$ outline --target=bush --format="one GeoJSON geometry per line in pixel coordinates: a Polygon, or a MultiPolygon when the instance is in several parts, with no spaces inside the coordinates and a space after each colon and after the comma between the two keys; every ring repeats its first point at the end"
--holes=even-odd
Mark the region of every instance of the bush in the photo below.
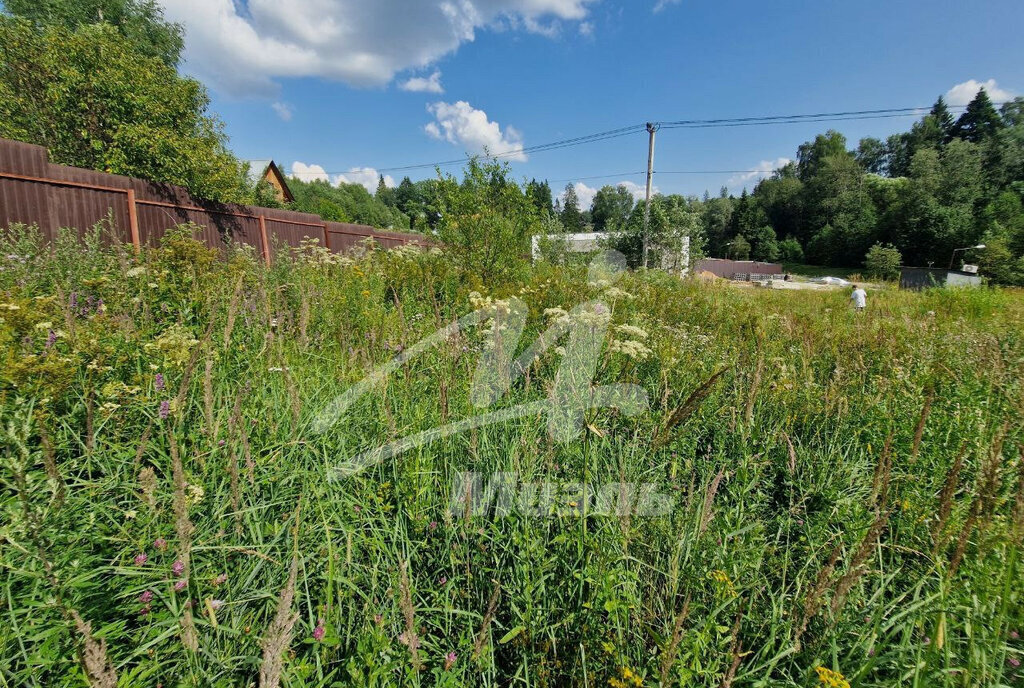
{"type": "Polygon", "coordinates": [[[900,275],[900,267],[902,263],[902,255],[894,246],[880,243],[876,243],[867,253],[864,264],[869,275],[873,277],[888,280],[898,280],[900,275]]]}

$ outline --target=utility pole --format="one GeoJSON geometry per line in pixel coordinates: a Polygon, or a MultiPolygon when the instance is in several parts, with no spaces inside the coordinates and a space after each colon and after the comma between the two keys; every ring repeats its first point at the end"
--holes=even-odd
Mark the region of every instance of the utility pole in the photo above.
{"type": "Polygon", "coordinates": [[[644,220],[642,250],[642,262],[645,270],[648,266],[649,236],[650,202],[651,198],[655,137],[658,126],[651,122],[647,122],[646,127],[649,134],[648,167],[647,166],[646,188],[644,220]]]}

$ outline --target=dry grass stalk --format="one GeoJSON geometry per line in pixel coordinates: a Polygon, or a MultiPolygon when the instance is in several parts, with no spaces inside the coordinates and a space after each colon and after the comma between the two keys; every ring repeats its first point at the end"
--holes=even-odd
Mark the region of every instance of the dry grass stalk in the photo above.
{"type": "Polygon", "coordinates": [[[73,620],[75,627],[83,642],[83,648],[81,652],[81,659],[89,681],[89,685],[93,688],[117,688],[117,677],[115,669],[108,656],[106,642],[102,639],[96,640],[91,634],[91,623],[84,620],[76,610],[71,609],[69,613],[73,620]]]}
{"type": "Polygon", "coordinates": [[[911,455],[911,459],[916,459],[918,456],[923,434],[934,400],[935,394],[935,390],[934,386],[929,386],[926,392],[925,401],[920,414],[915,430],[911,455]]]}
{"type": "Polygon", "coordinates": [[[724,476],[724,467],[719,469],[714,479],[710,482],[706,491],[701,513],[701,519],[698,531],[698,538],[704,534],[713,517],[713,502],[721,482],[724,476]]]}
{"type": "Polygon", "coordinates": [[[290,645],[294,625],[298,619],[298,614],[292,611],[298,568],[298,555],[297,550],[293,555],[288,579],[286,585],[280,592],[275,615],[263,637],[261,644],[263,655],[259,678],[259,688],[277,688],[280,684],[280,680],[283,668],[283,655],[290,645]]]}
{"type": "Polygon", "coordinates": [[[894,434],[891,430],[884,443],[882,452],[876,465],[873,477],[871,497],[875,504],[878,511],[884,509],[888,501],[892,464],[892,445],[894,434]]]}
{"type": "Polygon", "coordinates": [[[206,425],[206,431],[210,437],[215,438],[217,434],[217,428],[215,427],[214,408],[214,398],[212,374],[214,363],[211,352],[207,352],[205,363],[203,382],[203,394],[204,414],[206,425]]]}
{"type": "Polygon", "coordinates": [[[54,447],[45,424],[42,418],[37,418],[37,425],[42,449],[44,469],[51,485],[54,505],[59,506],[63,503],[66,492],[65,485],[60,474],[56,459],[54,447]]]}
{"type": "Polygon", "coordinates": [[[677,615],[674,623],[672,635],[669,644],[663,654],[660,666],[660,682],[662,686],[668,686],[668,675],[675,661],[683,635],[683,626],[688,615],[691,596],[687,595],[681,611],[677,615]]]}
{"type": "Polygon", "coordinates": [[[140,470],[138,478],[141,490],[141,497],[143,502],[151,508],[155,508],[156,504],[156,498],[155,496],[158,485],[158,480],[154,469],[150,466],[146,466],[140,470]]]}
{"type": "Polygon", "coordinates": [[[794,634],[794,649],[799,652],[801,646],[800,641],[809,624],[820,608],[822,598],[831,585],[831,581],[841,550],[841,545],[837,544],[832,551],[826,564],[819,572],[814,585],[805,598],[800,622],[794,634]]]}
{"type": "Polygon", "coordinates": [[[764,356],[761,350],[761,342],[759,338],[758,345],[757,358],[753,377],[745,406],[744,415],[745,427],[749,428],[752,423],[753,417],[753,412],[762,378],[764,365],[764,356]]]}
{"type": "Polygon", "coordinates": [[[783,433],[783,437],[786,441],[788,452],[788,469],[791,476],[795,475],[797,466],[797,458],[794,446],[791,439],[787,433],[783,433]]]}
{"type": "Polygon", "coordinates": [[[888,521],[890,512],[884,509],[884,505],[880,505],[879,510],[872,524],[862,540],[846,572],[837,583],[832,600],[831,611],[834,618],[844,604],[849,592],[866,571],[866,564],[888,521]]]}
{"type": "Polygon", "coordinates": [[[187,398],[193,375],[200,356],[200,355],[206,351],[206,346],[211,337],[213,329],[213,322],[211,322],[198,344],[194,347],[189,359],[184,367],[181,382],[175,400],[175,404],[177,408],[181,408],[187,398]]]}
{"type": "Polygon", "coordinates": [[[474,661],[480,657],[486,645],[488,635],[489,627],[494,617],[500,597],[501,587],[499,581],[495,580],[493,590],[488,603],[488,606],[476,635],[472,657],[474,661]]]}
{"type": "Polygon", "coordinates": [[[711,392],[715,384],[719,379],[730,367],[725,367],[716,372],[690,394],[683,404],[677,408],[671,413],[662,429],[656,433],[653,442],[653,448],[657,449],[665,445],[669,439],[670,431],[684,422],[692,415],[711,392]]]}
{"type": "Polygon", "coordinates": [[[141,437],[138,445],[134,462],[134,466],[137,467],[141,464],[142,459],[148,446],[148,444],[152,434],[153,423],[151,420],[148,424],[141,437]]]}
{"type": "MultiPolygon", "coordinates": [[[[168,432],[169,445],[171,454],[174,489],[173,507],[177,540],[177,556],[183,565],[182,580],[187,581],[190,573],[191,536],[194,529],[189,517],[186,496],[186,482],[179,450],[173,432],[168,432]]],[[[192,652],[198,651],[198,635],[194,623],[190,606],[186,604],[181,621],[181,641],[185,648],[192,652]]]]}
{"type": "Polygon", "coordinates": [[[223,348],[226,350],[229,346],[238,311],[238,307],[241,299],[243,282],[243,275],[239,275],[236,281],[234,291],[228,307],[227,318],[223,339],[223,348]]]}
{"type": "Polygon", "coordinates": [[[297,386],[289,370],[286,367],[283,372],[287,391],[289,397],[292,422],[293,434],[297,435],[300,429],[301,409],[302,409],[301,400],[297,386]]]}
{"type": "Polygon", "coordinates": [[[968,517],[961,529],[950,565],[949,574],[950,579],[955,575],[963,559],[971,534],[977,529],[979,541],[983,538],[986,530],[993,518],[1001,483],[1000,472],[1003,442],[1009,425],[1004,425],[996,436],[988,457],[981,469],[968,517]]]}
{"type": "Polygon", "coordinates": [[[91,455],[95,448],[94,415],[93,399],[91,389],[86,395],[84,400],[85,412],[85,445],[86,453],[91,455]]]}
{"type": "Polygon", "coordinates": [[[1014,540],[1018,547],[1024,544],[1024,446],[1021,447],[1018,463],[1018,483],[1012,519],[1014,530],[1014,540]]]}
{"type": "Polygon", "coordinates": [[[244,425],[239,425],[239,433],[246,464],[247,478],[251,486],[254,485],[255,463],[253,459],[247,432],[244,425]]]}
{"type": "Polygon", "coordinates": [[[732,662],[721,683],[719,688],[730,688],[732,684],[743,656],[742,644],[739,637],[739,630],[743,614],[742,609],[737,615],[731,632],[732,642],[731,650],[732,658],[732,662]]]}
{"type": "Polygon", "coordinates": [[[298,325],[299,333],[299,343],[304,350],[308,345],[308,328],[310,316],[310,301],[308,291],[304,289],[302,292],[302,298],[300,306],[300,312],[298,325]]]}
{"type": "Polygon", "coordinates": [[[408,574],[408,564],[404,560],[400,566],[400,578],[399,582],[400,596],[400,607],[403,613],[405,624],[404,632],[399,638],[400,642],[407,646],[410,652],[412,668],[416,671],[421,671],[423,666],[419,658],[418,651],[420,643],[415,626],[415,610],[412,599],[410,582],[408,574]]]}
{"type": "Polygon", "coordinates": [[[939,506],[936,518],[931,527],[931,537],[934,544],[933,554],[938,552],[945,542],[943,535],[947,525],[952,511],[953,501],[959,482],[959,477],[966,458],[968,445],[965,441],[961,446],[953,465],[947,474],[939,499],[939,506]]]}

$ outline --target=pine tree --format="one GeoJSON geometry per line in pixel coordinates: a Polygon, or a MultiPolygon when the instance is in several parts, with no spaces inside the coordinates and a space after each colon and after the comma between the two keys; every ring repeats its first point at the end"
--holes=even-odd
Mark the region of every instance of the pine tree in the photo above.
{"type": "Polygon", "coordinates": [[[975,143],[979,143],[994,135],[1003,125],[1002,120],[997,112],[984,88],[980,88],[976,96],[968,105],[965,111],[957,121],[952,130],[952,136],[975,143]]]}
{"type": "Polygon", "coordinates": [[[562,205],[561,218],[565,230],[570,233],[575,233],[582,232],[584,228],[584,219],[579,207],[578,197],[573,184],[567,184],[562,205]]]}
{"type": "Polygon", "coordinates": [[[940,95],[930,111],[930,115],[938,126],[944,137],[943,142],[946,143],[952,138],[952,133],[955,123],[942,96],[940,95]]]}

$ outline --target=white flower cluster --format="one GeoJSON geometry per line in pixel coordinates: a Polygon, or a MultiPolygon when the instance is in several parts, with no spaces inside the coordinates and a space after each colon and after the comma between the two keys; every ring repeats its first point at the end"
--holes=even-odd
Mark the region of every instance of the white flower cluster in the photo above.
{"type": "Polygon", "coordinates": [[[612,339],[609,343],[608,350],[612,353],[621,353],[634,360],[639,361],[646,361],[654,352],[641,342],[633,340],[620,340],[612,339]]]}
{"type": "Polygon", "coordinates": [[[646,340],[649,336],[647,332],[641,328],[633,325],[625,324],[615,326],[616,332],[637,339],[646,340]]]}

